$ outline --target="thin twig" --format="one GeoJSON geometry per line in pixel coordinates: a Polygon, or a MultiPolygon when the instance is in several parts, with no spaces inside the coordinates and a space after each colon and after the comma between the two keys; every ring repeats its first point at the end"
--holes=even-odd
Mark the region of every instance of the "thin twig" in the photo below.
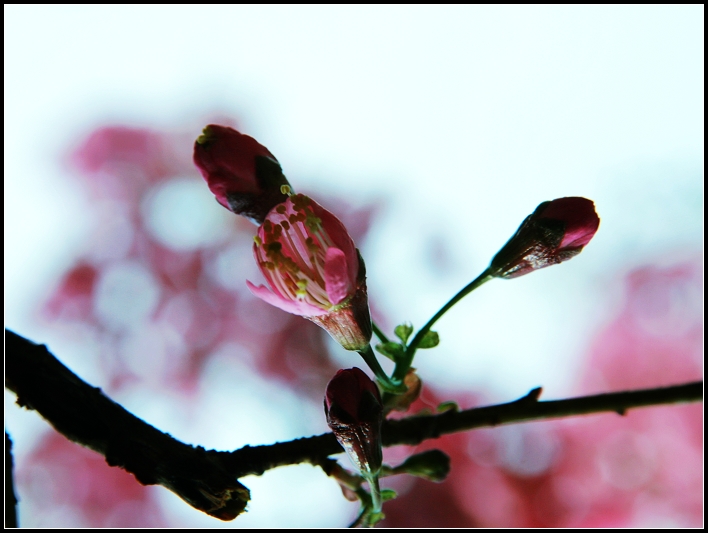
{"type": "Polygon", "coordinates": [[[701,401],[703,397],[703,381],[667,387],[610,393],[559,400],[547,401],[538,401],[541,389],[534,389],[518,400],[504,404],[475,408],[462,411],[448,411],[438,415],[414,417],[389,422],[384,428],[383,445],[404,444],[415,445],[425,440],[447,434],[478,428],[530,421],[602,413],[616,413],[623,416],[630,409],[634,408],[701,401]]]}
{"type": "MultiPolygon", "coordinates": [[[[36,410],[67,438],[102,453],[109,465],[121,467],[134,474],[141,484],[161,484],[176,493],[194,507],[223,520],[233,519],[243,510],[249,498],[248,490],[235,479],[250,474],[259,475],[274,467],[303,463],[322,465],[326,457],[343,451],[332,433],[263,446],[247,446],[232,452],[209,451],[182,443],[149,425],[106,397],[100,390],[85,383],[57,360],[46,348],[6,330],[6,387],[17,394],[17,404],[36,410]]],[[[647,406],[701,401],[703,397],[703,382],[695,382],[676,386],[605,394],[553,401],[538,401],[541,389],[534,389],[516,401],[498,405],[386,421],[383,426],[383,445],[414,444],[446,434],[484,427],[528,421],[607,412],[625,414],[628,409],[647,406]]]]}

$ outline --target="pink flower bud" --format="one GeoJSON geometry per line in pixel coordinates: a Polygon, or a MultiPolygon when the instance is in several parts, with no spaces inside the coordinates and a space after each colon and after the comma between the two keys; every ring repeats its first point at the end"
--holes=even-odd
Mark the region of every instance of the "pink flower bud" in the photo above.
{"type": "Polygon", "coordinates": [[[218,202],[235,213],[246,217],[258,224],[262,223],[269,211],[288,197],[280,188],[289,185],[276,158],[263,146],[251,137],[225,126],[208,125],[197,139],[194,146],[194,162],[200,171],[218,202]]]}
{"type": "Polygon", "coordinates": [[[347,350],[363,351],[369,344],[372,333],[366,286],[364,263],[345,227],[334,215],[306,196],[298,194],[292,196],[271,210],[255,237],[254,256],[271,289],[246,282],[253,295],[285,311],[305,317],[322,327],[347,350]]]}
{"type": "Polygon", "coordinates": [[[532,214],[527,217],[513,236],[496,255],[491,262],[490,270],[492,275],[507,279],[518,277],[532,271],[565,261],[580,253],[585,245],[590,241],[598,229],[600,221],[592,201],[581,197],[566,197],[541,203],[532,214]]]}
{"type": "Polygon", "coordinates": [[[381,426],[383,419],[383,407],[380,394],[376,385],[364,372],[357,368],[339,370],[327,386],[324,404],[328,425],[352,461],[363,474],[377,474],[382,464],[381,426]]]}

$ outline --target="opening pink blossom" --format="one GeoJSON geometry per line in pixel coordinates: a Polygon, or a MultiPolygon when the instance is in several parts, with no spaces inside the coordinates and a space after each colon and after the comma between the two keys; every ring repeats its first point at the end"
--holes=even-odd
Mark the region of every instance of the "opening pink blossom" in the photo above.
{"type": "Polygon", "coordinates": [[[267,302],[288,312],[306,317],[324,328],[347,349],[360,350],[369,345],[371,329],[363,264],[356,248],[345,227],[334,215],[305,195],[293,195],[270,211],[255,237],[254,256],[270,288],[246,282],[253,294],[267,302]]]}

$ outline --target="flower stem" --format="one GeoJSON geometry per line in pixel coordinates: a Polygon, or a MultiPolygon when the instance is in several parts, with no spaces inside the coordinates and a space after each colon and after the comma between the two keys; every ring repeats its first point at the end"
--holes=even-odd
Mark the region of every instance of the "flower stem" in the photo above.
{"type": "Polygon", "coordinates": [[[364,475],[369,484],[372,501],[372,513],[377,513],[381,512],[382,508],[382,503],[380,487],[379,482],[379,478],[378,474],[364,475]]]}
{"type": "Polygon", "coordinates": [[[409,369],[418,346],[424,337],[431,329],[435,322],[464,297],[494,277],[493,276],[489,267],[475,279],[462,289],[441,308],[417,333],[406,349],[405,356],[396,366],[393,376],[394,380],[402,381],[409,369]]]}
{"type": "Polygon", "coordinates": [[[396,380],[391,380],[381,367],[370,345],[368,345],[367,348],[358,352],[373,372],[374,372],[379,384],[384,391],[394,393],[400,393],[405,392],[406,388],[400,379],[396,380]]]}
{"type": "Polygon", "coordinates": [[[372,321],[372,328],[374,333],[379,339],[382,343],[386,343],[390,341],[387,337],[379,327],[372,321]]]}

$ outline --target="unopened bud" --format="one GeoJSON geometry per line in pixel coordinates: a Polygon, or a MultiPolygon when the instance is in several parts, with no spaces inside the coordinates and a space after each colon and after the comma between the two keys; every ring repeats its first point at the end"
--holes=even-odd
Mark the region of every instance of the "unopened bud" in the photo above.
{"type": "Polygon", "coordinates": [[[508,279],[518,277],[533,271],[568,260],[581,252],[584,247],[592,238],[598,229],[600,221],[591,200],[580,197],[566,197],[541,203],[532,214],[527,217],[513,236],[496,255],[491,262],[490,272],[493,276],[508,279]]]}
{"type": "Polygon", "coordinates": [[[341,445],[357,468],[365,475],[376,475],[380,470],[382,462],[381,426],[383,419],[383,407],[380,394],[376,385],[364,372],[357,368],[339,370],[327,386],[324,404],[328,425],[341,445]]]}
{"type": "Polygon", "coordinates": [[[289,184],[276,158],[263,146],[251,137],[225,126],[208,125],[197,139],[194,146],[194,161],[219,203],[237,214],[247,217],[257,224],[261,224],[270,210],[287,198],[288,193],[283,192],[284,187],[290,192],[289,184]]]}

